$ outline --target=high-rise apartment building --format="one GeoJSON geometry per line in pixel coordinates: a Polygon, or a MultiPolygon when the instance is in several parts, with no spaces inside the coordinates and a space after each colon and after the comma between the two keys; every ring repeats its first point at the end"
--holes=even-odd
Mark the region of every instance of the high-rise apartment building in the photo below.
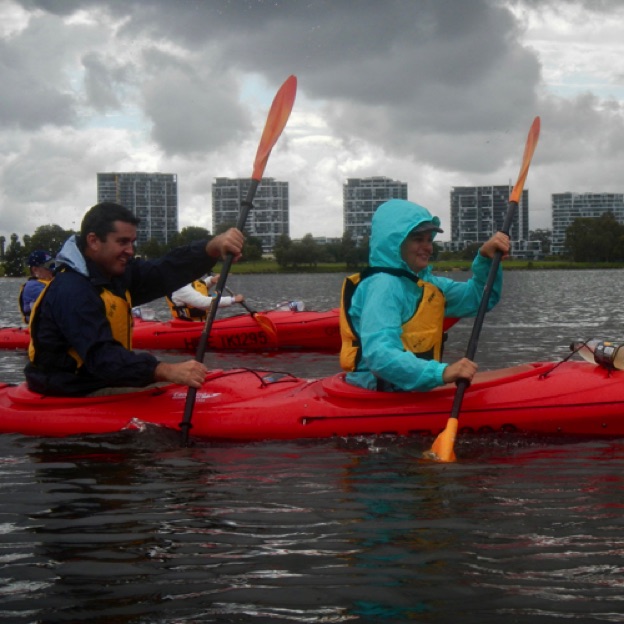
{"type": "MultiPolygon", "coordinates": [[[[484,243],[495,233],[502,229],[509,206],[509,199],[512,189],[508,184],[498,186],[453,187],[450,194],[451,214],[451,228],[450,237],[453,242],[459,244],[461,249],[472,243],[484,243]]],[[[528,216],[529,206],[528,190],[524,188],[521,200],[513,218],[510,233],[511,241],[528,240],[529,220],[528,216]]]]}
{"type": "Polygon", "coordinates": [[[374,213],[381,204],[390,199],[407,199],[407,183],[400,182],[386,177],[371,177],[369,178],[349,178],[343,186],[343,231],[350,234],[353,241],[359,243],[366,237],[370,236],[372,219],[374,213]]]}
{"type": "MultiPolygon", "coordinates": [[[[472,244],[483,244],[495,233],[503,228],[509,205],[509,197],[514,187],[508,185],[496,186],[452,187],[450,195],[451,216],[450,233],[451,242],[444,247],[454,252],[461,250],[472,244]]],[[[519,258],[538,258],[541,254],[541,244],[537,241],[529,241],[529,197],[528,190],[524,188],[518,208],[515,212],[510,229],[510,237],[512,245],[512,255],[519,258]]]]}
{"type": "Polygon", "coordinates": [[[552,194],[552,220],[553,224],[551,254],[564,254],[565,248],[566,230],[576,218],[597,218],[608,212],[612,213],[618,223],[624,224],[624,194],[618,193],[578,193],[567,192],[563,193],[552,194]]]}
{"type": "Polygon", "coordinates": [[[120,204],[131,210],[140,221],[137,230],[137,245],[140,251],[141,244],[153,239],[162,244],[169,243],[178,232],[178,207],[177,176],[173,174],[128,172],[97,173],[97,192],[98,202],[109,201],[120,204]]]}
{"type": "MultiPolygon", "coordinates": [[[[288,182],[277,181],[272,178],[262,178],[255,195],[253,202],[253,208],[249,213],[244,229],[248,235],[262,239],[263,253],[270,253],[279,237],[284,234],[289,236],[289,191],[288,182]]],[[[249,178],[217,178],[212,185],[212,206],[213,234],[220,225],[237,225],[241,202],[245,199],[251,183],[249,178]]]]}

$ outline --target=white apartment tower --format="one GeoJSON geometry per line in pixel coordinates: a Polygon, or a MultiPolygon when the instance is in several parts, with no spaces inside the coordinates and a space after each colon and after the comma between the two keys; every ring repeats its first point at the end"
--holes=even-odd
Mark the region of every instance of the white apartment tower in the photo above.
{"type": "MultiPolygon", "coordinates": [[[[264,253],[270,253],[279,237],[284,234],[289,236],[289,189],[288,182],[283,182],[270,178],[262,178],[255,195],[253,202],[253,207],[250,211],[244,229],[247,234],[262,240],[262,248],[264,253]]],[[[220,225],[235,226],[238,220],[241,202],[246,198],[251,182],[249,178],[217,178],[212,185],[212,212],[213,234],[220,225]]]]}

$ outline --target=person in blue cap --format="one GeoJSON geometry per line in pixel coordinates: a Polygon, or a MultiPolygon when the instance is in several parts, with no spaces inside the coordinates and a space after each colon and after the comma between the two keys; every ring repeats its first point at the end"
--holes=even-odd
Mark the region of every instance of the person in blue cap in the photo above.
{"type": "Polygon", "coordinates": [[[28,265],[30,269],[30,275],[26,283],[21,287],[18,299],[18,304],[24,323],[29,324],[31,310],[33,305],[45,287],[52,279],[54,275],[55,261],[53,257],[49,252],[42,250],[35,250],[28,256],[28,265]]]}
{"type": "MultiPolygon", "coordinates": [[[[433,252],[433,241],[436,234],[442,232],[439,219],[422,206],[406,200],[392,199],[380,205],[373,216],[370,243],[369,266],[360,273],[347,277],[343,286],[340,319],[342,342],[340,361],[348,383],[371,390],[390,391],[426,391],[461,378],[471,381],[477,369],[477,364],[465,357],[452,363],[442,363],[443,321],[445,316],[458,318],[476,316],[494,255],[498,249],[506,258],[510,249],[509,237],[499,231],[482,245],[472,264],[472,276],[467,282],[458,282],[448,278],[433,275],[429,262],[433,252]]],[[[499,301],[502,287],[502,270],[499,266],[488,304],[489,310],[499,301]]]]}

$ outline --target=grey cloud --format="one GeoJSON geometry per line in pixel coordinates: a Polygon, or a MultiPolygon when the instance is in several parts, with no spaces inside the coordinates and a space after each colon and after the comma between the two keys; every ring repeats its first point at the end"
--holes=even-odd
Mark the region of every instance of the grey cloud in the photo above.
{"type": "MultiPolygon", "coordinates": [[[[528,129],[535,114],[542,115],[543,130],[536,162],[564,173],[577,158],[612,159],[601,171],[616,170],[624,151],[624,132],[620,102],[605,102],[589,95],[566,100],[546,95],[537,52],[523,44],[522,26],[509,9],[510,4],[564,9],[579,5],[591,15],[622,5],[616,1],[446,0],[232,0],[76,0],[22,0],[22,6],[44,10],[22,34],[2,43],[0,77],[9,87],[0,102],[0,124],[34,128],[47,124],[65,125],[75,120],[77,104],[63,71],[83,70],[88,106],[101,113],[132,106],[151,122],[151,137],[167,158],[217,161],[214,155],[245,139],[252,126],[249,112],[240,102],[240,76],[254,74],[276,88],[290,73],[298,76],[300,94],[320,111],[329,136],[341,138],[346,152],[360,141],[374,146],[391,158],[441,171],[466,173],[478,183],[487,183],[489,174],[508,168],[515,176],[528,129]],[[114,34],[106,27],[96,31],[59,19],[90,8],[117,18],[114,34]],[[105,47],[112,35],[117,58],[105,47]]],[[[280,146],[286,147],[288,132],[280,146]]],[[[597,168],[592,173],[605,177],[597,168]]]]}
{"type": "Polygon", "coordinates": [[[122,107],[117,92],[123,92],[122,84],[126,73],[123,68],[117,67],[113,60],[96,53],[89,53],[83,56],[82,63],[85,69],[85,76],[84,81],[88,104],[95,110],[99,112],[105,112],[109,110],[116,110],[122,107]]]}
{"type": "Polygon", "coordinates": [[[36,129],[47,123],[62,125],[74,121],[76,113],[76,103],[67,86],[67,79],[62,73],[63,52],[57,48],[58,41],[46,31],[50,20],[45,18],[32,19],[30,28],[22,35],[0,42],[0,84],[2,84],[2,95],[0,99],[0,125],[6,127],[17,127],[29,130],[36,129]]]}
{"type": "Polygon", "coordinates": [[[153,121],[152,137],[169,154],[210,152],[231,141],[240,140],[252,126],[247,114],[238,101],[239,88],[227,74],[215,73],[201,67],[195,70],[160,52],[153,51],[148,55],[149,77],[143,84],[144,112],[153,121]]]}
{"type": "MultiPolygon", "coordinates": [[[[494,130],[511,126],[517,113],[534,107],[539,68],[535,55],[518,44],[518,26],[507,9],[492,0],[473,0],[468,3],[455,0],[361,0],[357,2],[310,1],[233,2],[221,1],[172,3],[168,0],[109,2],[99,0],[92,5],[126,18],[117,35],[122,42],[145,36],[156,42],[170,40],[197,57],[197,65],[209,65],[226,75],[238,70],[261,74],[276,85],[292,72],[298,75],[300,87],[308,97],[336,102],[350,108],[346,115],[329,117],[337,132],[346,131],[392,149],[399,136],[417,143],[422,131],[466,133],[494,125],[494,130]],[[356,121],[374,116],[382,119],[380,124],[360,124],[356,121]],[[379,125],[390,131],[375,135],[379,125]]],[[[221,141],[226,130],[199,128],[199,136],[189,130],[185,137],[173,138],[169,125],[175,116],[172,107],[188,112],[190,120],[202,118],[194,104],[203,87],[182,73],[175,75],[167,65],[159,81],[171,81],[171,90],[151,83],[146,89],[147,111],[154,121],[153,135],[167,151],[182,152],[186,141],[190,150],[221,141]],[[155,103],[154,95],[165,96],[167,102],[155,103]]],[[[115,104],[107,67],[90,56],[86,83],[92,96],[101,95],[103,107],[115,104]]],[[[89,6],[89,0],[75,4],[49,1],[29,4],[67,15],[70,7],[89,6]]],[[[219,113],[231,107],[227,97],[218,94],[214,105],[219,113]]],[[[241,116],[233,116],[232,122],[241,123],[241,116]]]]}
{"type": "MultiPolygon", "coordinates": [[[[170,2],[150,2],[151,11],[138,11],[145,3],[123,3],[133,17],[126,22],[120,36],[135,37],[140,33],[169,38],[205,57],[216,67],[222,67],[225,74],[236,69],[260,73],[278,85],[290,72],[298,75],[300,87],[308,97],[331,101],[326,120],[338,134],[358,136],[390,151],[409,156],[420,154],[423,134],[432,136],[453,133],[454,150],[431,150],[428,155],[437,166],[458,167],[464,153],[466,165],[487,170],[499,156],[494,153],[480,161],[471,158],[470,135],[482,129],[493,133],[521,128],[521,120],[535,113],[540,72],[536,55],[520,45],[518,26],[508,10],[495,1],[475,0],[468,3],[455,0],[399,0],[347,2],[211,2],[186,4],[187,10],[171,10],[170,2]]],[[[155,122],[154,137],[169,150],[199,149],[201,145],[219,144],[223,137],[209,132],[205,126],[183,138],[170,135],[173,95],[168,96],[169,103],[147,107],[155,122]]],[[[192,80],[167,74],[177,90],[190,89],[188,106],[191,120],[198,117],[192,106],[196,95],[192,80]]]]}

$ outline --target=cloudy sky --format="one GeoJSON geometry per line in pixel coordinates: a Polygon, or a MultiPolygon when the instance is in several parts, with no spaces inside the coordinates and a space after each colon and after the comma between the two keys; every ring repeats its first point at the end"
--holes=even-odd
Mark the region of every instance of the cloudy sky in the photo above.
{"type": "Polygon", "coordinates": [[[618,0],[45,0],[0,0],[0,236],[32,234],[38,226],[51,223],[76,229],[86,209],[96,202],[96,173],[106,171],[155,171],[178,174],[181,227],[198,225],[211,229],[211,185],[215,177],[250,177],[257,145],[273,95],[288,75],[296,74],[299,86],[293,114],[268,163],[264,174],[290,183],[291,235],[342,235],[342,185],[348,177],[385,176],[407,182],[409,198],[426,206],[448,226],[451,186],[505,184],[516,180],[528,130],[535,115],[541,116],[542,132],[525,187],[530,191],[530,229],[551,227],[550,196],[556,192],[624,192],[624,1],[618,0]]]}

